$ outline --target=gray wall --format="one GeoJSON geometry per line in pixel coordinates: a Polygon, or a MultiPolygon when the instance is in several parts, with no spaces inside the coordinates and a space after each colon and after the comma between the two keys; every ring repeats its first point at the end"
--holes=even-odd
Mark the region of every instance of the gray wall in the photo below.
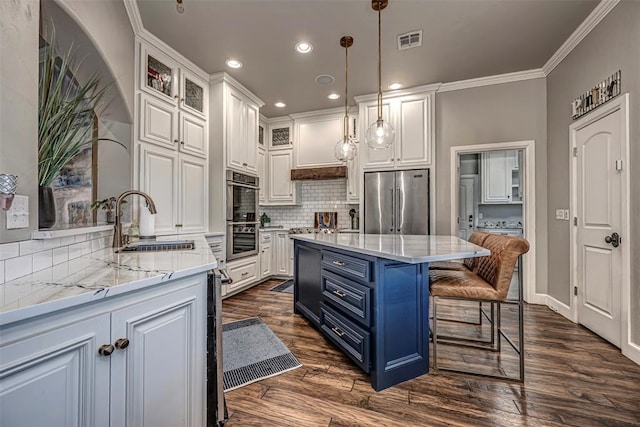
{"type": "MultiPolygon", "coordinates": [[[[30,227],[18,230],[5,230],[5,212],[0,210],[0,243],[29,239],[31,231],[38,227],[37,167],[38,45],[40,8],[38,0],[0,1],[0,173],[11,173],[19,176],[18,194],[29,196],[30,214],[30,227]]],[[[88,39],[103,60],[112,78],[116,80],[114,96],[123,98],[114,102],[115,107],[108,115],[108,119],[116,122],[133,123],[135,39],[124,5],[120,0],[89,2],[82,0],[45,0],[43,8],[50,12],[55,24],[61,10],[73,19],[74,26],[56,25],[58,35],[68,32],[84,32],[78,43],[88,39]]],[[[130,163],[123,164],[126,175],[130,176],[130,163]]],[[[43,21],[48,22],[49,16],[43,13],[43,21]]],[[[125,142],[130,143],[130,136],[125,142]]]]}
{"type": "Polygon", "coordinates": [[[525,81],[481,87],[436,94],[436,162],[437,166],[436,211],[436,233],[441,234],[450,234],[451,201],[450,196],[450,147],[527,140],[535,140],[536,160],[536,184],[537,194],[533,195],[536,203],[536,278],[536,293],[546,293],[547,287],[547,147],[546,120],[546,87],[545,78],[525,81]]]}
{"type": "Polygon", "coordinates": [[[555,207],[568,206],[570,193],[569,182],[569,127],[572,122],[570,102],[586,89],[620,69],[622,73],[622,92],[630,94],[630,155],[629,164],[631,188],[631,234],[626,240],[631,246],[632,317],[631,322],[633,341],[640,344],[640,229],[634,215],[640,208],[640,152],[640,131],[638,117],[640,109],[640,1],[622,1],[604,19],[547,77],[548,125],[549,213],[549,295],[568,305],[570,300],[569,271],[569,223],[553,221],[555,207]]]}

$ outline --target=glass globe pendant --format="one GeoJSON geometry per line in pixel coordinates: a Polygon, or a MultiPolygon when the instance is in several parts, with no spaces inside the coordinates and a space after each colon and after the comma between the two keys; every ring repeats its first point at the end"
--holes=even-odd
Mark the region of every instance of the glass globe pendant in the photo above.
{"type": "Polygon", "coordinates": [[[336,159],[343,161],[348,161],[353,160],[357,152],[357,147],[353,140],[349,135],[348,95],[348,49],[353,43],[353,38],[350,36],[345,36],[340,39],[340,45],[345,48],[345,113],[343,125],[343,138],[340,139],[335,146],[334,151],[336,159]]]}
{"type": "Polygon", "coordinates": [[[370,125],[365,134],[365,139],[369,147],[374,150],[378,150],[385,149],[391,146],[395,137],[395,132],[393,128],[389,123],[385,123],[382,117],[382,90],[381,77],[382,73],[381,58],[381,10],[385,8],[388,4],[388,0],[372,0],[372,8],[378,12],[378,90],[377,103],[378,117],[376,122],[370,125]]]}

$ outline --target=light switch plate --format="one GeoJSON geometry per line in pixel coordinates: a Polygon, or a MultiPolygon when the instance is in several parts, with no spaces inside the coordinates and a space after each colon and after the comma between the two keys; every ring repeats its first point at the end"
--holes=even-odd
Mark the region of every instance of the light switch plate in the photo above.
{"type": "Polygon", "coordinates": [[[570,216],[569,209],[565,209],[564,212],[564,218],[567,222],[568,221],[570,220],[570,216]]]}
{"type": "Polygon", "coordinates": [[[556,215],[556,219],[559,220],[564,220],[564,210],[562,209],[558,209],[555,211],[556,215]]]}
{"type": "Polygon", "coordinates": [[[10,209],[6,213],[6,229],[10,229],[29,228],[29,196],[15,195],[10,209]]]}

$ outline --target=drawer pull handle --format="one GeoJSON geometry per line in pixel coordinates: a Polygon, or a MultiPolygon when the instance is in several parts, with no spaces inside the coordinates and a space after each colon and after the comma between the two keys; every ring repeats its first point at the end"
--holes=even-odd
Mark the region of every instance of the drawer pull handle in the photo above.
{"type": "Polygon", "coordinates": [[[346,296],[346,294],[338,290],[334,290],[333,293],[341,298],[347,297],[346,296]]]}
{"type": "Polygon", "coordinates": [[[332,263],[337,266],[341,266],[341,267],[346,265],[346,263],[345,262],[337,261],[333,261],[332,263]]]}
{"type": "Polygon", "coordinates": [[[333,327],[331,330],[337,335],[340,337],[342,337],[344,336],[344,332],[343,332],[339,329],[337,327],[333,327]]]}
{"type": "Polygon", "coordinates": [[[248,272],[245,272],[241,273],[241,276],[245,276],[249,274],[248,272]]]}

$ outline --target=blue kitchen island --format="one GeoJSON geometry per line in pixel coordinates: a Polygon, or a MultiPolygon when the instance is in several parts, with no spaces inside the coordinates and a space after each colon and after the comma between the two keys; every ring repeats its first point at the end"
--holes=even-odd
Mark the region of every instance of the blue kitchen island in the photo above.
{"type": "Polygon", "coordinates": [[[378,391],[427,373],[429,368],[429,262],[490,255],[490,251],[453,236],[352,234],[320,234],[293,235],[295,252],[294,265],[294,312],[303,315],[318,328],[360,368],[370,374],[372,387],[378,391]]]}

